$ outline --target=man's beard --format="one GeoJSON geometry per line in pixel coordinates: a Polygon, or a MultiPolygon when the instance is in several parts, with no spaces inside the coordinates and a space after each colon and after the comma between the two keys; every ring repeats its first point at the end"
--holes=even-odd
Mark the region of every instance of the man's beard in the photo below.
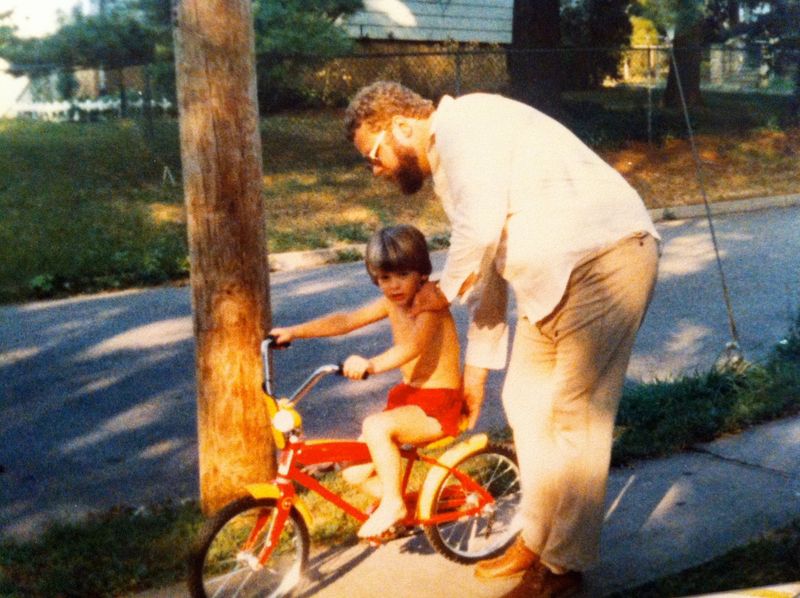
{"type": "Polygon", "coordinates": [[[398,145],[393,146],[398,162],[398,164],[392,177],[399,187],[402,193],[408,195],[418,192],[421,188],[425,180],[425,176],[420,166],[418,158],[414,151],[405,147],[398,145]]]}

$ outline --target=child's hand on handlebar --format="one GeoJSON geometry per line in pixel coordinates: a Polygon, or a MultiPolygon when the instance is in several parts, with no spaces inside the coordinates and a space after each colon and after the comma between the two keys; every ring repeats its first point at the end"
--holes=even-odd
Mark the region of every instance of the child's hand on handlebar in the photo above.
{"type": "Polygon", "coordinates": [[[346,359],[342,366],[342,374],[352,380],[361,380],[367,377],[367,375],[372,373],[372,365],[370,360],[358,355],[352,355],[346,359]]]}
{"type": "Polygon", "coordinates": [[[286,344],[290,342],[294,339],[294,335],[291,327],[284,328],[273,328],[269,333],[270,336],[274,337],[274,341],[273,341],[275,345],[281,345],[286,344]]]}

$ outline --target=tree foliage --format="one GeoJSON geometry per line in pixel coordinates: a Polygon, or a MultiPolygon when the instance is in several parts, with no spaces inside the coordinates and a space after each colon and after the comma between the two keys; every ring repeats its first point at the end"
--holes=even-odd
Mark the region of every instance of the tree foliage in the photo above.
{"type": "Polygon", "coordinates": [[[785,47],[800,48],[800,0],[740,0],[745,13],[745,18],[740,21],[735,33],[753,40],[764,41],[774,40],[785,47]]]}
{"type": "MultiPolygon", "coordinates": [[[[135,65],[146,65],[158,95],[175,99],[175,80],[172,17],[172,0],[96,0],[94,14],[86,14],[76,9],[53,35],[37,39],[17,38],[0,23],[0,56],[11,62],[16,73],[36,76],[50,72],[83,68],[101,68],[112,70],[135,65]]],[[[335,25],[337,19],[360,8],[363,0],[253,0],[253,6],[260,102],[263,110],[271,110],[313,101],[303,92],[302,79],[298,75],[329,57],[346,52],[351,43],[342,30],[335,25]]]]}
{"type": "Polygon", "coordinates": [[[151,62],[154,58],[154,46],[152,33],[146,23],[142,23],[136,16],[123,11],[115,11],[102,15],[86,15],[79,9],[73,12],[70,18],[52,35],[41,38],[14,38],[2,50],[3,57],[13,64],[16,72],[23,74],[36,74],[64,69],[104,67],[111,70],[151,62]]]}
{"type": "Polygon", "coordinates": [[[670,108],[681,108],[681,92],[688,106],[696,106],[702,103],[700,84],[702,49],[707,14],[706,5],[710,0],[639,0],[636,8],[640,15],[652,20],[660,30],[672,38],[672,58],[663,99],[664,105],[670,108]]]}
{"type": "Polygon", "coordinates": [[[617,74],[622,48],[628,45],[632,27],[626,10],[630,0],[515,0],[513,12],[512,43],[507,60],[513,97],[556,115],[560,110],[560,94],[563,89],[589,89],[599,87],[605,78],[617,74]]]}
{"type": "Polygon", "coordinates": [[[10,42],[14,39],[15,27],[10,23],[9,19],[12,13],[9,10],[8,12],[0,13],[0,50],[6,46],[10,42]]]}
{"type": "MultiPolygon", "coordinates": [[[[689,104],[700,103],[699,73],[700,47],[710,43],[721,43],[737,40],[741,42],[761,44],[767,53],[781,52],[773,66],[779,70],[800,63],[800,0],[639,0],[634,6],[634,12],[653,21],[660,32],[672,34],[676,60],[689,104]]],[[[679,101],[674,73],[672,68],[665,96],[665,104],[677,107],[679,101]]],[[[796,104],[800,105],[800,66],[794,66],[796,74],[795,92],[796,104]]]]}
{"type": "Polygon", "coordinates": [[[567,88],[588,89],[599,87],[607,76],[616,76],[619,66],[622,49],[629,45],[632,27],[627,11],[629,0],[583,0],[579,2],[569,2],[561,9],[561,21],[562,39],[566,47],[581,48],[565,55],[565,73],[569,74],[565,83],[567,88]]]}
{"type": "Polygon", "coordinates": [[[352,47],[352,42],[341,29],[335,25],[337,19],[358,9],[362,4],[362,0],[254,0],[254,22],[255,26],[259,101],[262,111],[266,112],[315,103],[315,98],[308,95],[308,86],[303,84],[303,77],[330,58],[348,52],[352,47]]]}

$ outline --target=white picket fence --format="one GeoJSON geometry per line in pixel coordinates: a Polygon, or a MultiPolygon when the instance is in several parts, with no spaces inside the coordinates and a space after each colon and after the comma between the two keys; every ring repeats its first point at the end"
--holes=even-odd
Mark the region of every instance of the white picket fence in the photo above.
{"type": "MultiPolygon", "coordinates": [[[[92,120],[121,116],[121,100],[117,97],[105,97],[104,98],[68,101],[38,102],[18,102],[7,116],[57,122],[92,120]]],[[[150,106],[155,113],[168,112],[173,108],[173,104],[165,98],[155,101],[151,101],[150,106]]],[[[145,100],[138,98],[127,101],[128,114],[141,113],[145,107],[145,100]]]]}

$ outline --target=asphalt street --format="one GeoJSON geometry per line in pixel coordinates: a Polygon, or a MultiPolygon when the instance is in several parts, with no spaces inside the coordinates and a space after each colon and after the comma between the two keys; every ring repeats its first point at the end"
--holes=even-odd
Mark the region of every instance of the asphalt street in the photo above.
{"type": "MultiPolygon", "coordinates": [[[[120,504],[142,504],[167,498],[193,497],[196,493],[195,387],[190,299],[188,288],[159,288],[0,307],[0,534],[33,532],[42,521],[54,516],[74,516],[120,504]]],[[[636,344],[628,375],[631,382],[674,376],[711,366],[731,336],[707,222],[702,219],[663,221],[657,226],[665,241],[655,297],[636,344]]],[[[761,360],[785,334],[800,303],[800,207],[719,216],[715,223],[742,348],[748,360],[761,360]]],[[[275,324],[286,324],[362,303],[378,295],[359,263],[273,274],[271,288],[275,324]]],[[[383,405],[385,389],[398,378],[389,374],[358,383],[328,379],[305,403],[306,430],[312,435],[356,435],[363,416],[383,405]]],[[[339,361],[351,353],[373,354],[387,345],[388,326],[379,324],[342,338],[300,341],[277,356],[278,388],[288,393],[317,364],[339,361]]],[[[504,424],[499,394],[502,377],[494,374],[479,427],[490,428],[504,424]]],[[[462,332],[467,321],[463,307],[453,309],[462,332]]],[[[435,255],[435,268],[442,265],[443,253],[435,255]]]]}

